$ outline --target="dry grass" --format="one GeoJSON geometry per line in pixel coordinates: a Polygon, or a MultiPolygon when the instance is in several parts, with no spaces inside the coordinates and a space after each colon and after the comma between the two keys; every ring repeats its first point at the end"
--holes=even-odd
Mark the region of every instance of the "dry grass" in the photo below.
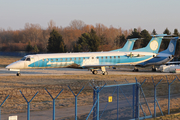
{"type": "MultiPolygon", "coordinates": [[[[67,86],[69,85],[75,93],[76,95],[84,85],[85,87],[82,92],[78,97],[78,106],[83,105],[87,105],[92,104],[92,89],[89,85],[93,78],[96,84],[100,85],[104,85],[105,83],[110,84],[115,84],[114,79],[118,83],[128,83],[124,80],[126,79],[130,82],[135,82],[135,77],[137,78],[138,82],[142,83],[146,78],[146,82],[142,86],[142,87],[147,98],[154,96],[153,82],[152,81],[151,75],[110,75],[106,76],[98,75],[65,75],[61,76],[19,76],[21,77],[13,76],[0,76],[0,104],[8,94],[10,96],[5,103],[3,107],[7,109],[15,109],[17,110],[12,112],[24,112],[26,107],[26,102],[22,96],[19,91],[20,89],[24,93],[29,101],[37,91],[39,92],[32,102],[34,104],[30,109],[37,110],[42,110],[49,109],[53,104],[46,101],[53,101],[44,89],[47,88],[50,93],[55,97],[63,88],[64,90],[60,95],[57,100],[57,108],[66,107],[70,107],[74,106],[74,97],[73,95],[67,86]]],[[[167,96],[167,91],[168,87],[166,76],[162,75],[153,75],[156,85],[163,77],[163,81],[158,85],[157,90],[157,97],[163,96],[167,96]]],[[[7,65],[20,59],[16,57],[8,57],[0,56],[0,67],[4,67],[7,65]]],[[[171,110],[176,112],[180,112],[180,98],[177,96],[171,99],[171,110]]],[[[180,82],[176,80],[171,86],[171,94],[180,94],[180,82]]],[[[162,107],[163,112],[167,113],[167,97],[162,98],[164,99],[158,99],[161,107],[162,107]]],[[[175,75],[168,75],[167,77],[170,82],[175,79],[175,75]]],[[[149,102],[150,109],[153,111],[153,103],[149,102]]],[[[143,108],[148,114],[147,106],[146,108],[144,104],[143,108]]],[[[4,113],[8,113],[13,111],[1,111],[4,113]]],[[[163,116],[163,118],[156,118],[159,120],[165,120],[163,116]]],[[[170,119],[175,116],[170,116],[169,115],[170,119]]],[[[178,78],[180,78],[180,75],[177,75],[178,78]]],[[[176,118],[179,119],[179,114],[176,118]]],[[[157,112],[159,112],[158,109],[157,107],[157,112]]]]}
{"type": "Polygon", "coordinates": [[[175,114],[167,115],[156,118],[146,119],[149,120],[180,120],[180,114],[178,113],[179,114],[175,114]]]}
{"type": "Polygon", "coordinates": [[[23,57],[16,57],[10,56],[12,57],[6,56],[0,56],[0,68],[3,68],[11,63],[12,63],[21,59],[23,57]]]}
{"type": "MultiPolygon", "coordinates": [[[[141,82],[145,80],[143,79],[148,79],[149,81],[147,82],[142,86],[145,93],[146,97],[150,97],[153,96],[153,85],[151,81],[150,82],[151,77],[149,76],[137,75],[139,76],[113,75],[104,76],[98,75],[97,76],[91,75],[66,75],[62,76],[19,76],[21,77],[13,76],[1,76],[0,79],[0,90],[1,98],[2,98],[0,102],[2,102],[7,95],[10,95],[10,99],[9,97],[4,106],[5,107],[10,108],[14,108],[22,112],[25,108],[18,103],[25,104],[26,104],[26,102],[22,96],[19,91],[20,90],[24,93],[28,100],[30,100],[37,91],[39,92],[32,102],[33,103],[40,103],[42,104],[38,104],[33,107],[30,108],[38,110],[44,109],[49,109],[52,105],[52,103],[46,103],[46,101],[53,101],[44,89],[45,88],[47,88],[50,93],[55,97],[63,88],[64,90],[58,98],[59,102],[56,103],[60,105],[61,106],[57,106],[58,108],[65,107],[70,107],[74,106],[74,99],[70,99],[75,97],[73,95],[67,86],[69,85],[75,94],[77,94],[84,85],[85,87],[81,94],[78,96],[79,100],[79,106],[81,105],[85,105],[92,104],[92,90],[93,89],[88,86],[92,79],[96,82],[100,82],[96,84],[98,84],[101,82],[102,86],[104,83],[111,84],[117,84],[113,81],[115,80],[119,83],[125,83],[127,82],[123,79],[126,79],[131,82],[135,82],[135,77],[137,78],[139,82],[141,82]],[[16,106],[13,105],[17,102],[16,106]],[[45,108],[40,107],[45,106],[45,108]]],[[[159,95],[164,94],[164,89],[167,89],[167,84],[165,79],[160,85],[161,87],[157,90],[162,92],[157,94],[159,95]]],[[[177,99],[173,99],[171,107],[175,109],[180,108],[180,102],[179,98],[177,99]]],[[[167,102],[167,98],[160,100],[159,102],[161,106],[166,105],[166,106],[162,107],[163,111],[167,111],[167,102]]],[[[158,81],[165,76],[152,76],[156,79],[154,80],[158,81]]],[[[153,110],[153,103],[149,103],[149,105],[151,109],[152,112],[153,110]]],[[[180,82],[174,82],[177,84],[172,84],[176,87],[180,85],[180,82]]],[[[168,78],[174,78],[174,76],[170,75],[169,74],[168,78]]],[[[145,106],[144,109],[146,108],[145,106]]]]}

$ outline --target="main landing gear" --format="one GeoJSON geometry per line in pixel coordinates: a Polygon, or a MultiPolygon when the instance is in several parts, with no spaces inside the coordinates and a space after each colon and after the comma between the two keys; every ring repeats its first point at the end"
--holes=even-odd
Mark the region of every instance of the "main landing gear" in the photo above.
{"type": "Polygon", "coordinates": [[[92,74],[96,74],[95,75],[99,72],[97,70],[93,69],[91,69],[92,74]]]}
{"type": "Polygon", "coordinates": [[[132,71],[137,72],[139,71],[137,67],[134,67],[134,70],[132,71]]]}
{"type": "Polygon", "coordinates": [[[156,67],[154,65],[152,68],[153,73],[154,72],[156,72],[156,67]]]}
{"type": "MultiPolygon", "coordinates": [[[[102,75],[108,75],[108,73],[105,68],[104,65],[102,68],[101,66],[102,75]]],[[[91,69],[92,74],[96,75],[98,72],[97,70],[99,69],[91,69]]]]}

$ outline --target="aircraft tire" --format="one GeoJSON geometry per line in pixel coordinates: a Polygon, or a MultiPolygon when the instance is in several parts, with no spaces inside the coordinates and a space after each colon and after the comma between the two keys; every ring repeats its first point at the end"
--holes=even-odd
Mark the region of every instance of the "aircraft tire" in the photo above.
{"type": "Polygon", "coordinates": [[[152,68],[152,71],[155,72],[156,72],[156,68],[152,68]]]}
{"type": "Polygon", "coordinates": [[[18,73],[15,75],[19,76],[22,74],[18,73]]]}
{"type": "Polygon", "coordinates": [[[92,71],[92,73],[96,75],[98,72],[99,71],[96,70],[92,71]]]}
{"type": "Polygon", "coordinates": [[[103,74],[101,75],[108,75],[108,72],[106,71],[101,73],[103,74]]]}
{"type": "Polygon", "coordinates": [[[138,72],[139,70],[138,69],[134,69],[133,72],[138,72]]]}

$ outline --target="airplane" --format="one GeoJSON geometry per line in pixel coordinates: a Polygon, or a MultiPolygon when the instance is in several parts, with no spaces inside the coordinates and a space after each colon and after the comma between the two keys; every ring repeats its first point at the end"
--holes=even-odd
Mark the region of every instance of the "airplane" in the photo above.
{"type": "Polygon", "coordinates": [[[97,70],[101,68],[102,74],[103,75],[107,75],[108,73],[105,67],[108,66],[132,65],[136,65],[156,57],[160,47],[161,42],[163,38],[167,34],[164,34],[160,35],[154,35],[146,47],[137,50],[129,51],[116,51],[108,52],[110,51],[104,52],[91,52],[71,53],[61,53],[41,54],[29,55],[25,56],[20,60],[10,64],[11,65],[6,66],[6,68],[10,71],[17,71],[17,76],[20,76],[20,69],[24,69],[47,68],[53,68],[66,67],[70,65],[76,64],[80,67],[90,69],[93,74],[98,74],[97,70]]]}
{"type": "MultiPolygon", "coordinates": [[[[169,38],[172,40],[169,42],[168,48],[166,50],[159,52],[157,56],[152,59],[146,61],[138,64],[134,66],[136,66],[136,68],[135,67],[134,71],[138,71],[138,68],[137,67],[143,67],[152,66],[152,71],[156,71],[156,67],[155,66],[161,65],[166,63],[172,60],[174,57],[176,46],[177,41],[179,37],[178,37],[169,38]]],[[[168,37],[167,39],[169,39],[168,37]]]]}

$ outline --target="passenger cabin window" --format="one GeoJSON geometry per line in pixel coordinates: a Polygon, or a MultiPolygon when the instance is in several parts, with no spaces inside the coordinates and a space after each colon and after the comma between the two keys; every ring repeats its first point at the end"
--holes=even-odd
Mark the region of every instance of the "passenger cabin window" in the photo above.
{"type": "Polygon", "coordinates": [[[26,61],[30,61],[30,58],[27,58],[26,61]]]}

